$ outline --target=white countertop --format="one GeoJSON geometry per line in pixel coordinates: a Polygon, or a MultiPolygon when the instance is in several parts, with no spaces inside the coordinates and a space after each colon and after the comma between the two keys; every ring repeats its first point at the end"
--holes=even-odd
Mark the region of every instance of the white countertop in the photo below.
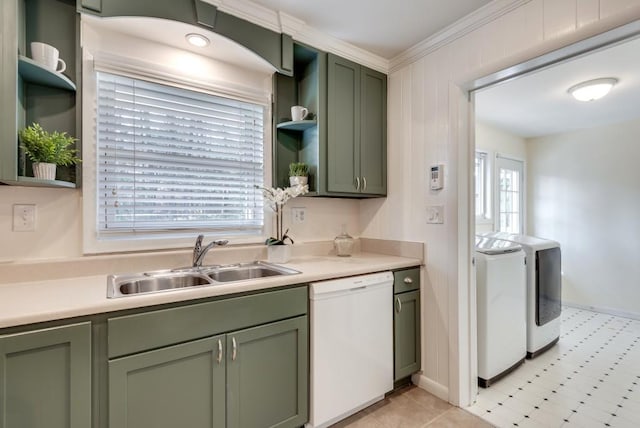
{"type": "Polygon", "coordinates": [[[226,284],[188,288],[177,290],[107,299],[107,275],[88,276],[32,282],[24,282],[0,284],[0,328],[8,327],[142,307],[265,289],[282,286],[350,276],[420,265],[420,259],[369,253],[358,253],[351,257],[321,256],[298,257],[283,265],[301,272],[300,274],[241,281],[226,284]]]}

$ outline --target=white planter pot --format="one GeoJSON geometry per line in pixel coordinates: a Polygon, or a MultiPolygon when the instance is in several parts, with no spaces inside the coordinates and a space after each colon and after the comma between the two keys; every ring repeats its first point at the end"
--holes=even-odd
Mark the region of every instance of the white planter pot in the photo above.
{"type": "Polygon", "coordinates": [[[297,185],[303,186],[308,184],[308,177],[306,176],[290,176],[289,178],[290,182],[290,186],[294,187],[295,186],[299,186],[297,185]]]}
{"type": "Polygon", "coordinates": [[[37,162],[32,164],[33,173],[35,178],[46,180],[55,180],[56,176],[56,164],[40,162],[37,162]]]}
{"type": "Polygon", "coordinates": [[[267,248],[267,258],[268,262],[275,263],[284,263],[288,262],[291,258],[291,245],[268,245],[267,248]]]}

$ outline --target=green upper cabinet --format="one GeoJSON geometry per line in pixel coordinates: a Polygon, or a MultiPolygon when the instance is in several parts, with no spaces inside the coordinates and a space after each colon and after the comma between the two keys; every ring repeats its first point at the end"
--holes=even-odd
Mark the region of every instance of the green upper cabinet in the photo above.
{"type": "Polygon", "coordinates": [[[298,43],[294,43],[294,76],[274,75],[274,185],[288,186],[288,164],[292,162],[306,162],[309,166],[310,195],[355,198],[386,196],[386,130],[387,78],[384,74],[332,54],[328,54],[298,43]],[[306,106],[311,113],[310,124],[290,123],[290,108],[294,105],[306,106]]]}
{"type": "Polygon", "coordinates": [[[89,322],[78,324],[0,336],[0,428],[28,427],[33,428],[85,428],[91,426],[91,326],[89,322]]]}
{"type": "Polygon", "coordinates": [[[78,92],[80,76],[78,16],[74,0],[3,0],[0,6],[0,70],[0,98],[3,114],[0,120],[0,182],[14,185],[60,187],[76,187],[77,172],[75,167],[57,167],[57,180],[41,180],[33,178],[31,163],[19,150],[18,131],[37,121],[48,132],[58,131],[73,136],[81,136],[79,98],[78,92]],[[58,49],[60,58],[67,64],[63,73],[50,71],[31,59],[30,42],[44,42],[58,49]]]}
{"type": "Polygon", "coordinates": [[[368,195],[386,195],[386,115],[387,79],[385,75],[329,53],[328,58],[328,97],[327,101],[328,121],[327,163],[328,169],[328,192],[349,193],[368,195]]]}

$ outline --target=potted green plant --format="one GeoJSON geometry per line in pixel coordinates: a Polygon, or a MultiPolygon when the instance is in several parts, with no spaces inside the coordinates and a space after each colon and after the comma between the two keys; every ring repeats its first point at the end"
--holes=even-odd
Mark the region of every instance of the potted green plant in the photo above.
{"type": "Polygon", "coordinates": [[[289,174],[290,186],[303,186],[308,184],[308,165],[303,162],[298,162],[296,163],[291,163],[289,166],[289,174]]]}
{"type": "Polygon", "coordinates": [[[37,123],[33,123],[32,125],[23,129],[19,133],[21,147],[26,155],[33,163],[33,173],[35,178],[50,180],[55,180],[56,174],[56,166],[61,165],[65,166],[75,164],[81,161],[76,155],[77,151],[75,148],[71,148],[75,143],[76,139],[67,135],[65,131],[61,133],[57,131],[50,133],[46,131],[37,123]]]}

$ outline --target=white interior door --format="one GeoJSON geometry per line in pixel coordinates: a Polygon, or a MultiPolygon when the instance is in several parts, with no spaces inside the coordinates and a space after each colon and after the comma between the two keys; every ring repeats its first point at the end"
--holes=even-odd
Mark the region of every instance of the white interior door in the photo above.
{"type": "Polygon", "coordinates": [[[498,231],[519,234],[525,233],[524,222],[524,161],[503,157],[497,154],[495,165],[496,204],[495,229],[498,231]]]}

